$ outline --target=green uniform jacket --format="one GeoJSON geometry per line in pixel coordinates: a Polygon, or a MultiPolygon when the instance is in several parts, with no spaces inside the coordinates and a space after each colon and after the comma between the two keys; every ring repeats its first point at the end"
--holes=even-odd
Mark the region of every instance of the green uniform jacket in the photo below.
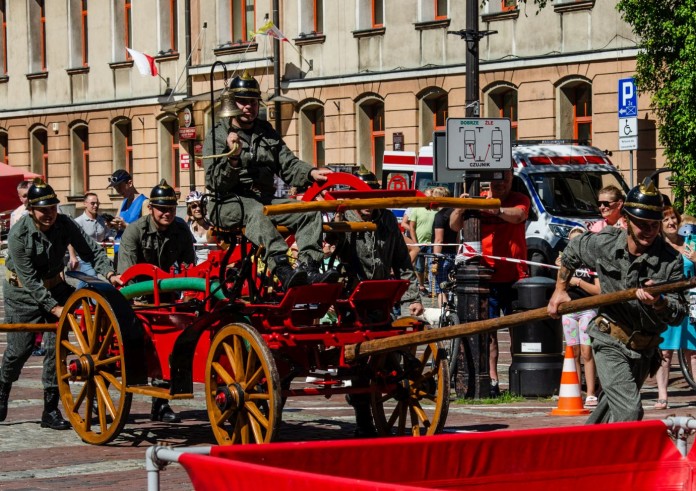
{"type": "MultiPolygon", "coordinates": [[[[571,270],[585,266],[597,272],[603,294],[627,289],[642,287],[647,280],[652,280],[657,283],[665,281],[675,281],[683,278],[683,261],[680,254],[665,243],[659,235],[646,252],[632,260],[628,251],[626,230],[609,226],[604,228],[600,233],[586,233],[571,241],[563,252],[562,265],[571,270]]],[[[668,303],[666,307],[658,312],[636,300],[599,308],[599,313],[619,324],[648,333],[658,334],[664,331],[668,325],[678,324],[686,313],[686,303],[682,294],[678,293],[665,294],[668,303]]],[[[592,328],[591,336],[606,338],[611,336],[592,328]]]]}
{"type": "MultiPolygon", "coordinates": [[[[409,281],[409,287],[401,299],[401,304],[422,303],[418,288],[417,278],[404,240],[396,218],[390,210],[373,210],[373,217],[378,229],[374,232],[354,232],[346,234],[344,243],[338,245],[338,257],[346,264],[348,271],[356,274],[359,280],[377,280],[388,279],[392,277],[409,281]]],[[[351,209],[345,212],[346,221],[363,221],[359,214],[351,209]]]]}
{"type": "Polygon", "coordinates": [[[131,223],[126,229],[121,239],[118,262],[119,275],[123,273],[130,267],[139,263],[145,263],[157,266],[165,271],[169,271],[174,263],[193,265],[195,264],[194,238],[184,220],[177,219],[164,231],[158,232],[151,215],[146,215],[131,223]]]}
{"type": "MultiPolygon", "coordinates": [[[[236,195],[269,199],[275,194],[274,176],[277,175],[286,183],[293,186],[305,186],[313,183],[310,174],[314,167],[295,156],[268,122],[257,119],[250,130],[237,129],[242,143],[242,151],[240,157],[239,167],[233,168],[229,163],[227,158],[204,160],[206,185],[213,193],[208,210],[212,210],[218,200],[224,205],[226,199],[236,195]]],[[[229,120],[220,120],[207,136],[204,145],[204,155],[220,154],[229,151],[226,141],[230,128],[229,120]],[[213,130],[215,139],[215,150],[213,150],[213,130]]],[[[213,223],[219,226],[232,225],[224,218],[228,218],[223,209],[221,216],[223,223],[213,223]]],[[[217,213],[210,213],[214,219],[217,213]]]]}
{"type": "Polygon", "coordinates": [[[7,270],[15,272],[23,287],[10,287],[8,294],[31,298],[46,312],[59,304],[44,286],[42,280],[55,277],[64,270],[64,257],[69,245],[72,245],[82,260],[92,264],[97,272],[105,276],[113,269],[104,249],[88,236],[72,218],[59,213],[54,224],[47,232],[41,232],[36,226],[31,215],[25,215],[11,228],[8,239],[8,255],[6,261],[7,270]]]}

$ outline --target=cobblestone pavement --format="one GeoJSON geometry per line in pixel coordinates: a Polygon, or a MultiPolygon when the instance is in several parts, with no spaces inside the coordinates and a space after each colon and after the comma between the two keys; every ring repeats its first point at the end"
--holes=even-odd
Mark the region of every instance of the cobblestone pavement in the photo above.
{"type": "MultiPolygon", "coordinates": [[[[196,384],[195,399],[173,402],[172,407],[184,418],[181,424],[171,425],[149,422],[149,398],[135,396],[127,425],[117,439],[107,446],[94,446],[83,443],[75,432],[41,429],[39,425],[42,410],[41,357],[31,357],[12,391],[8,418],[0,427],[0,490],[50,489],[146,489],[147,479],[144,464],[145,451],[151,445],[159,442],[177,446],[210,445],[214,440],[208,424],[201,384],[196,384]]],[[[558,417],[549,415],[550,410],[556,406],[557,402],[550,398],[494,405],[451,403],[445,432],[479,432],[576,425],[584,423],[584,417],[558,417]]],[[[340,396],[332,398],[313,397],[309,398],[289,398],[284,411],[279,440],[290,441],[354,438],[354,420],[352,411],[340,396]]],[[[669,411],[651,410],[656,398],[656,388],[650,380],[643,393],[646,419],[659,419],[671,414],[686,415],[694,413],[694,393],[687,387],[675,365],[671,378],[669,411]]],[[[191,489],[191,484],[182,468],[173,463],[161,475],[161,488],[165,490],[191,489]]],[[[507,389],[507,372],[510,361],[509,336],[504,330],[499,336],[501,348],[500,370],[502,389],[507,389]]],[[[0,333],[0,354],[5,351],[7,335],[0,333]]]]}

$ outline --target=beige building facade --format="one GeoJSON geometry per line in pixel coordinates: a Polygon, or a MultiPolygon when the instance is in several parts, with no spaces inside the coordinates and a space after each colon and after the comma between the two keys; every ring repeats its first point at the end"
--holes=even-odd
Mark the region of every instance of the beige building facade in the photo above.
{"type": "MultiPolygon", "coordinates": [[[[447,117],[465,116],[466,41],[448,32],[466,28],[465,0],[114,0],[90,1],[0,0],[0,158],[7,164],[45,175],[65,203],[80,203],[86,190],[98,192],[105,210],[116,208],[121,199],[106,190],[107,178],[117,168],[132,171],[137,188],[146,193],[164,177],[185,196],[192,186],[202,191],[204,184],[199,149],[210,122],[210,91],[223,89],[225,67],[229,78],[248,69],[260,80],[266,100],[278,90],[284,103],[268,103],[266,117],[276,121],[288,145],[307,161],[317,164],[360,163],[379,172],[382,153],[403,144],[403,150],[416,151],[431,141],[433,130],[442,128],[447,117]],[[289,41],[280,43],[279,88],[274,87],[273,37],[252,34],[272,18],[277,4],[280,29],[289,41]],[[142,75],[125,47],[153,56],[158,76],[142,75]],[[183,108],[190,108],[196,135],[191,140],[180,138],[183,108]],[[187,71],[187,46],[192,60],[187,71]]],[[[530,2],[490,1],[480,8],[479,27],[495,32],[480,41],[480,116],[511,118],[518,139],[585,139],[608,151],[628,182],[629,152],[618,150],[617,80],[634,75],[637,40],[615,10],[615,2],[555,1],[538,14],[530,2]]],[[[635,177],[641,177],[663,164],[648,98],[639,97],[639,148],[635,155],[635,177]]]]}

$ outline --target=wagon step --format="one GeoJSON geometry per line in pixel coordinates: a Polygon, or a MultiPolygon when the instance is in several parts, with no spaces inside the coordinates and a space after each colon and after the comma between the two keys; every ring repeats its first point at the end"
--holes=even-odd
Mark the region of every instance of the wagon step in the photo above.
{"type": "Polygon", "coordinates": [[[141,395],[154,397],[168,400],[191,399],[194,397],[194,393],[181,393],[172,395],[167,388],[148,386],[142,385],[144,386],[129,386],[126,390],[131,393],[141,395]]]}

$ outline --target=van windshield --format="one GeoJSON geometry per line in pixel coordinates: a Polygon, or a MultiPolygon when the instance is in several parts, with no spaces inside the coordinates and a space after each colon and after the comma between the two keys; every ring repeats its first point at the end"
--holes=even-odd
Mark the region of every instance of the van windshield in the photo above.
{"type": "Polygon", "coordinates": [[[530,176],[544,208],[553,215],[564,217],[584,217],[599,216],[597,197],[599,190],[608,185],[614,185],[625,192],[626,188],[622,179],[616,172],[549,172],[535,173],[530,176]]]}

